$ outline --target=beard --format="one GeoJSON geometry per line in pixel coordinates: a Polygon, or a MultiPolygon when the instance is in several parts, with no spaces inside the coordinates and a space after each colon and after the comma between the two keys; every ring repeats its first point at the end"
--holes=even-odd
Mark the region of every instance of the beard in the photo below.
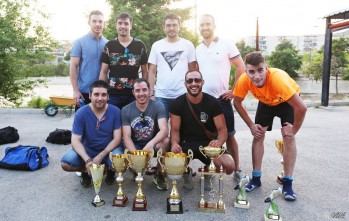
{"type": "Polygon", "coordinates": [[[199,86],[198,91],[197,93],[192,93],[190,89],[188,88],[187,87],[187,91],[191,96],[196,97],[202,92],[202,87],[200,87],[199,86]]]}

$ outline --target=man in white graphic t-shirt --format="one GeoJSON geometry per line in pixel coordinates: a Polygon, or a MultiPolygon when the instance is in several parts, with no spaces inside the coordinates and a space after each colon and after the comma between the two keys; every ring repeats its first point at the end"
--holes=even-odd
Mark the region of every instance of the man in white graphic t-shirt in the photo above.
{"type": "Polygon", "coordinates": [[[174,14],[168,14],[163,21],[163,29],[166,35],[166,37],[154,43],[151,49],[148,61],[149,65],[149,69],[148,80],[150,84],[150,95],[152,99],[156,99],[164,104],[166,110],[167,118],[169,118],[169,105],[175,98],[187,92],[184,86],[184,79],[185,73],[189,70],[195,70],[196,66],[195,49],[193,44],[189,41],[183,38],[179,37],[180,24],[180,20],[178,16],[174,14]]]}

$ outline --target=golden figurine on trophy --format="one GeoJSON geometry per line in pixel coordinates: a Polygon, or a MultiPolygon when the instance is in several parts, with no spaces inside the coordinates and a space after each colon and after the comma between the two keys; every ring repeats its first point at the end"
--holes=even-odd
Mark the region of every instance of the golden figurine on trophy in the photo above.
{"type": "MultiPolygon", "coordinates": [[[[282,140],[276,140],[275,143],[275,145],[278,151],[281,155],[282,156],[283,156],[284,146],[284,141],[282,140]]],[[[283,168],[280,173],[277,177],[277,182],[281,184],[282,184],[283,180],[284,173],[283,168]]],[[[283,166],[283,157],[280,161],[283,166]]]]}
{"type": "Polygon", "coordinates": [[[128,161],[125,154],[118,154],[112,155],[112,152],[110,152],[109,156],[113,167],[118,174],[117,178],[116,179],[118,187],[118,190],[113,201],[113,206],[121,207],[125,207],[127,205],[128,201],[128,197],[124,194],[123,187],[124,177],[123,179],[123,174],[126,170],[128,167],[128,161]]]}
{"type": "Polygon", "coordinates": [[[269,207],[266,210],[264,214],[264,220],[267,221],[276,221],[274,220],[282,221],[282,220],[278,206],[273,200],[278,197],[281,196],[282,196],[282,189],[280,186],[278,189],[272,190],[271,194],[266,198],[264,202],[267,203],[269,203],[269,207]]]}
{"type": "Polygon", "coordinates": [[[214,163],[214,159],[221,156],[225,151],[225,147],[209,147],[211,146],[204,147],[200,146],[199,149],[202,154],[207,158],[212,159],[208,168],[199,168],[198,172],[201,176],[200,190],[200,194],[201,198],[198,204],[198,211],[203,212],[216,212],[225,213],[225,205],[223,201],[223,177],[226,173],[223,167],[217,169],[214,163]],[[219,175],[219,186],[218,201],[216,198],[216,191],[214,185],[209,193],[209,197],[207,201],[205,200],[204,177],[206,175],[212,176],[210,181],[212,185],[215,175],[219,175]]]}
{"type": "Polygon", "coordinates": [[[100,188],[102,183],[104,172],[105,165],[103,164],[97,165],[99,164],[91,164],[90,167],[91,174],[96,195],[94,199],[90,202],[96,207],[97,207],[101,206],[105,204],[105,201],[99,196],[100,188]]]}
{"type": "Polygon", "coordinates": [[[248,201],[246,192],[244,188],[244,187],[250,180],[249,176],[245,176],[245,177],[241,179],[238,185],[233,189],[238,190],[239,190],[239,194],[236,197],[234,201],[234,207],[240,208],[249,209],[250,205],[249,201],[248,201]]]}
{"type": "MultiPolygon", "coordinates": [[[[136,183],[137,181],[138,189],[136,195],[133,202],[133,206],[132,210],[135,211],[146,211],[147,209],[147,199],[142,190],[142,183],[144,179],[143,177],[143,173],[149,166],[154,153],[153,151],[149,152],[144,150],[135,150],[126,154],[129,165],[137,174],[137,176],[135,179],[136,183]]],[[[126,150],[125,153],[127,152],[126,150]]]]}
{"type": "Polygon", "coordinates": [[[193,158],[193,154],[192,150],[188,149],[188,156],[184,153],[180,153],[166,152],[164,157],[162,154],[161,148],[157,153],[157,159],[162,168],[162,172],[166,172],[168,178],[172,179],[172,189],[170,194],[167,200],[167,214],[183,214],[183,207],[181,198],[177,189],[177,180],[181,179],[184,172],[188,170],[188,167],[193,158]]]}

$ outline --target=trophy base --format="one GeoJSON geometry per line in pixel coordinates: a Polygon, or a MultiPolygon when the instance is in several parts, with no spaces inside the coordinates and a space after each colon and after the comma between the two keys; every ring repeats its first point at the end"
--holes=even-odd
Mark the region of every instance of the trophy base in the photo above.
{"type": "Polygon", "coordinates": [[[142,201],[137,201],[136,196],[134,199],[132,211],[147,211],[147,200],[144,196],[144,200],[142,201]]]}
{"type": "Polygon", "coordinates": [[[282,220],[281,216],[274,216],[269,218],[265,215],[267,214],[264,214],[264,221],[276,221],[274,220],[282,221],[282,220]]]}
{"type": "Polygon", "coordinates": [[[93,201],[92,199],[91,204],[96,207],[102,206],[106,203],[104,202],[106,201],[102,200],[99,202],[94,202],[94,199],[93,201]]]}
{"type": "MultiPolygon", "coordinates": [[[[244,204],[245,203],[240,203],[236,201],[234,201],[234,207],[238,208],[249,209],[250,207],[250,203],[248,202],[244,204]]],[[[247,201],[242,201],[245,202],[247,201]]]]}
{"type": "Polygon", "coordinates": [[[277,179],[277,181],[279,184],[283,184],[283,176],[279,175],[278,174],[276,181],[277,179]]]}
{"type": "Polygon", "coordinates": [[[177,202],[171,202],[171,199],[169,198],[167,198],[167,214],[183,214],[183,211],[182,200],[180,200],[177,202]]]}
{"type": "Polygon", "coordinates": [[[201,212],[218,213],[225,213],[225,205],[221,206],[223,207],[218,207],[217,204],[213,205],[212,204],[208,204],[206,201],[204,205],[200,205],[202,204],[198,203],[198,209],[197,211],[201,212]]]}
{"type": "Polygon", "coordinates": [[[116,196],[113,201],[113,202],[112,206],[119,207],[125,207],[128,203],[128,198],[126,197],[121,198],[123,199],[118,199],[116,196]]]}
{"type": "Polygon", "coordinates": [[[215,171],[209,170],[210,169],[206,167],[204,168],[199,168],[198,171],[200,174],[208,175],[217,174],[226,174],[226,173],[225,169],[221,170],[220,168],[216,168],[215,171]]]}

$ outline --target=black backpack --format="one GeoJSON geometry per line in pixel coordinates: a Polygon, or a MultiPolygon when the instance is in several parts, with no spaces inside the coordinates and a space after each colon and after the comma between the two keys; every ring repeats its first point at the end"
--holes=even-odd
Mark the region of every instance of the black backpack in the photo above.
{"type": "Polygon", "coordinates": [[[57,144],[64,144],[64,145],[72,143],[71,142],[71,132],[70,130],[60,129],[56,129],[56,130],[50,133],[46,140],[46,142],[57,144]]]}
{"type": "Polygon", "coordinates": [[[19,136],[18,131],[16,128],[10,126],[0,129],[0,145],[2,144],[13,143],[18,141],[19,140],[19,136]]]}

